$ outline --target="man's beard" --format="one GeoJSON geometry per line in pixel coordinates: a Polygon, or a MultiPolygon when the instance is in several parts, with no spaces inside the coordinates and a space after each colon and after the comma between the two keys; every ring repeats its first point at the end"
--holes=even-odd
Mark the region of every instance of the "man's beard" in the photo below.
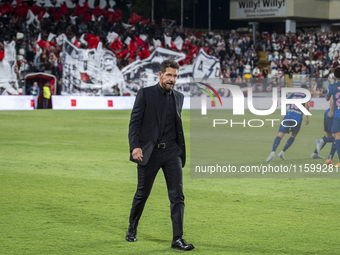
{"type": "Polygon", "coordinates": [[[174,86],[174,83],[164,83],[162,80],[161,84],[162,88],[166,90],[167,91],[169,91],[173,89],[173,86],[172,88],[168,88],[167,85],[171,85],[174,86]]]}

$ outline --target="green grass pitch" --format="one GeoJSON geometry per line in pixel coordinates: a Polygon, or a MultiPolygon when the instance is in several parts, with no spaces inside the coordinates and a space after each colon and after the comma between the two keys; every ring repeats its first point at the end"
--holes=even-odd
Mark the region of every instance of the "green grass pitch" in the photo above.
{"type": "MultiPolygon", "coordinates": [[[[125,241],[129,213],[137,182],[136,165],[129,160],[127,135],[130,111],[65,111],[38,110],[34,111],[0,111],[0,255],[43,254],[178,254],[182,252],[170,249],[172,234],[169,203],[163,173],[159,172],[139,225],[136,244],[125,241]]],[[[340,225],[339,220],[340,202],[339,179],[329,178],[190,178],[190,157],[183,170],[185,203],[184,239],[197,246],[191,253],[200,254],[340,254],[340,225]]],[[[230,134],[229,151],[243,154],[229,154],[235,164],[264,162],[270,152],[278,128],[265,127],[259,133],[248,129],[227,129],[230,134]]],[[[323,111],[314,111],[308,126],[304,125],[294,144],[287,152],[285,161],[296,164],[305,163],[324,163],[324,160],[313,160],[309,158],[315,147],[315,139],[323,137],[323,111]]],[[[184,111],[182,116],[187,143],[187,152],[190,156],[190,111],[184,111]]],[[[281,150],[288,137],[284,137],[277,152],[281,150]]],[[[328,144],[321,154],[327,155],[330,147],[328,144]]],[[[272,164],[282,163],[276,157],[272,164]]]]}

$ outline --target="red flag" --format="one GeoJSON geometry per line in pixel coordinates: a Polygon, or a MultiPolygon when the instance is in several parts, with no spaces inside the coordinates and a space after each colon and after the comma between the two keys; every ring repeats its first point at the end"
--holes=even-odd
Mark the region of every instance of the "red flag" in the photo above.
{"type": "Polygon", "coordinates": [[[129,20],[130,23],[133,24],[140,21],[142,17],[141,16],[136,14],[137,13],[132,13],[132,14],[129,20]]]}
{"type": "Polygon", "coordinates": [[[182,66],[188,64],[189,64],[192,59],[192,56],[188,55],[187,54],[185,59],[178,62],[180,66],[182,66]]]}
{"type": "Polygon", "coordinates": [[[0,50],[0,62],[3,60],[4,56],[4,52],[0,50]]]}
{"type": "Polygon", "coordinates": [[[138,50],[138,49],[134,43],[133,40],[131,40],[128,46],[128,48],[131,52],[131,50],[134,51],[138,50]]]}
{"type": "Polygon", "coordinates": [[[13,3],[6,3],[8,2],[4,3],[0,9],[0,14],[4,14],[13,12],[14,10],[12,4],[13,3]]]}
{"type": "Polygon", "coordinates": [[[93,9],[92,15],[95,17],[102,15],[105,16],[107,15],[107,11],[104,9],[100,9],[99,5],[97,6],[93,9]]]}
{"type": "Polygon", "coordinates": [[[128,53],[128,49],[124,49],[126,50],[120,52],[119,55],[119,56],[121,59],[128,53]]]}
{"type": "Polygon", "coordinates": [[[115,41],[110,45],[113,50],[117,50],[117,48],[116,41],[115,41]]]}
{"type": "Polygon", "coordinates": [[[71,40],[74,45],[78,48],[80,48],[80,46],[76,38],[76,36],[74,36],[71,40]]]}
{"type": "Polygon", "coordinates": [[[149,22],[149,20],[148,20],[143,17],[142,18],[140,23],[143,25],[150,23],[149,22]]]}
{"type": "Polygon", "coordinates": [[[78,3],[77,6],[75,8],[73,15],[74,16],[81,16],[85,14],[88,14],[89,16],[90,8],[86,2],[84,2],[84,6],[82,8],[78,3]]]}
{"type": "Polygon", "coordinates": [[[54,21],[58,21],[61,20],[61,15],[60,15],[56,13],[54,15],[53,13],[54,21]]]}
{"type": "Polygon", "coordinates": [[[123,18],[122,13],[120,10],[117,10],[113,12],[109,11],[108,10],[107,15],[109,18],[108,17],[108,22],[117,22],[119,20],[123,18]]]}
{"type": "Polygon", "coordinates": [[[89,44],[89,45],[88,49],[95,48],[97,48],[100,41],[100,40],[99,36],[94,36],[90,38],[88,42],[89,44]]]}
{"type": "Polygon", "coordinates": [[[86,73],[80,73],[81,75],[81,80],[85,82],[89,81],[89,75],[86,73]]]}
{"type": "Polygon", "coordinates": [[[62,16],[68,14],[68,10],[66,6],[66,5],[61,4],[60,7],[60,8],[58,12],[59,15],[62,16]]]}
{"type": "Polygon", "coordinates": [[[130,50],[130,56],[131,62],[134,62],[135,61],[134,52],[136,51],[130,50]]]}
{"type": "Polygon", "coordinates": [[[52,14],[56,14],[56,12],[54,8],[55,7],[51,7],[49,8],[52,14]]]}
{"type": "Polygon", "coordinates": [[[149,45],[146,45],[144,49],[138,54],[141,60],[148,58],[151,54],[150,55],[149,49],[149,45]]]}
{"type": "Polygon", "coordinates": [[[36,43],[38,44],[40,48],[42,48],[46,47],[46,42],[45,41],[41,39],[41,40],[36,43]]]}
{"type": "Polygon", "coordinates": [[[116,43],[117,43],[117,47],[118,49],[122,49],[123,48],[123,44],[124,43],[120,42],[119,38],[117,38],[116,43]]]}
{"type": "Polygon", "coordinates": [[[43,17],[45,13],[45,11],[40,11],[39,16],[38,14],[38,18],[40,21],[43,17]]]}
{"type": "Polygon", "coordinates": [[[27,3],[23,3],[25,4],[16,7],[15,16],[20,17],[26,17],[28,12],[29,7],[27,3]]]}
{"type": "Polygon", "coordinates": [[[86,25],[87,23],[87,21],[92,19],[92,18],[88,13],[84,13],[83,16],[83,21],[86,25]]]}
{"type": "Polygon", "coordinates": [[[47,50],[50,50],[50,46],[49,42],[45,41],[45,46],[47,50]]]}
{"type": "Polygon", "coordinates": [[[89,41],[91,37],[95,37],[95,35],[88,33],[87,33],[84,39],[85,41],[89,42],[89,41]]]}
{"type": "Polygon", "coordinates": [[[120,42],[118,38],[116,39],[115,40],[111,45],[111,46],[114,50],[118,50],[123,48],[123,44],[120,42]]]}
{"type": "Polygon", "coordinates": [[[192,45],[190,45],[189,52],[190,55],[192,56],[196,53],[197,49],[197,47],[192,45]]]}
{"type": "Polygon", "coordinates": [[[33,12],[34,15],[36,15],[41,12],[42,8],[40,6],[36,5],[35,5],[29,9],[33,12]]]}
{"type": "Polygon", "coordinates": [[[134,40],[136,43],[138,47],[144,47],[145,45],[145,43],[141,38],[134,36],[134,40]]]}
{"type": "Polygon", "coordinates": [[[189,46],[189,41],[187,38],[185,41],[184,47],[183,45],[182,50],[186,50],[189,46]]]}
{"type": "Polygon", "coordinates": [[[171,39],[171,49],[177,50],[177,48],[173,41],[171,39]]]}

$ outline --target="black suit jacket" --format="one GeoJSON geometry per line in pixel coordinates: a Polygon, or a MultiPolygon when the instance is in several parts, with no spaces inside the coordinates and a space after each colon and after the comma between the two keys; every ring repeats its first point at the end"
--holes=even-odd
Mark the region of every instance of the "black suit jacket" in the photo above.
{"type": "MultiPolygon", "coordinates": [[[[129,130],[130,160],[143,166],[147,164],[155,146],[157,141],[160,128],[161,116],[161,102],[157,84],[153,86],[140,89],[136,97],[134,105],[131,113],[131,117],[129,126],[129,130]],[[134,148],[141,148],[143,155],[143,162],[138,162],[134,161],[131,154],[134,148]]],[[[177,136],[176,141],[182,151],[181,155],[182,163],[182,167],[184,167],[186,158],[185,147],[181,115],[184,97],[180,92],[173,90],[176,109],[176,132],[177,136]]]]}

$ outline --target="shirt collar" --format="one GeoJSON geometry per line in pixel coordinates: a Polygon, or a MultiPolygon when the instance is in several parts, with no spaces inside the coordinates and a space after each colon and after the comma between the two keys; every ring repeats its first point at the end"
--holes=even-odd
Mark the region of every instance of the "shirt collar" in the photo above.
{"type": "MultiPolygon", "coordinates": [[[[167,91],[163,89],[160,85],[160,83],[158,83],[158,87],[157,85],[159,91],[163,96],[167,91]]],[[[173,92],[172,90],[172,88],[169,92],[171,96],[173,92]]]]}

